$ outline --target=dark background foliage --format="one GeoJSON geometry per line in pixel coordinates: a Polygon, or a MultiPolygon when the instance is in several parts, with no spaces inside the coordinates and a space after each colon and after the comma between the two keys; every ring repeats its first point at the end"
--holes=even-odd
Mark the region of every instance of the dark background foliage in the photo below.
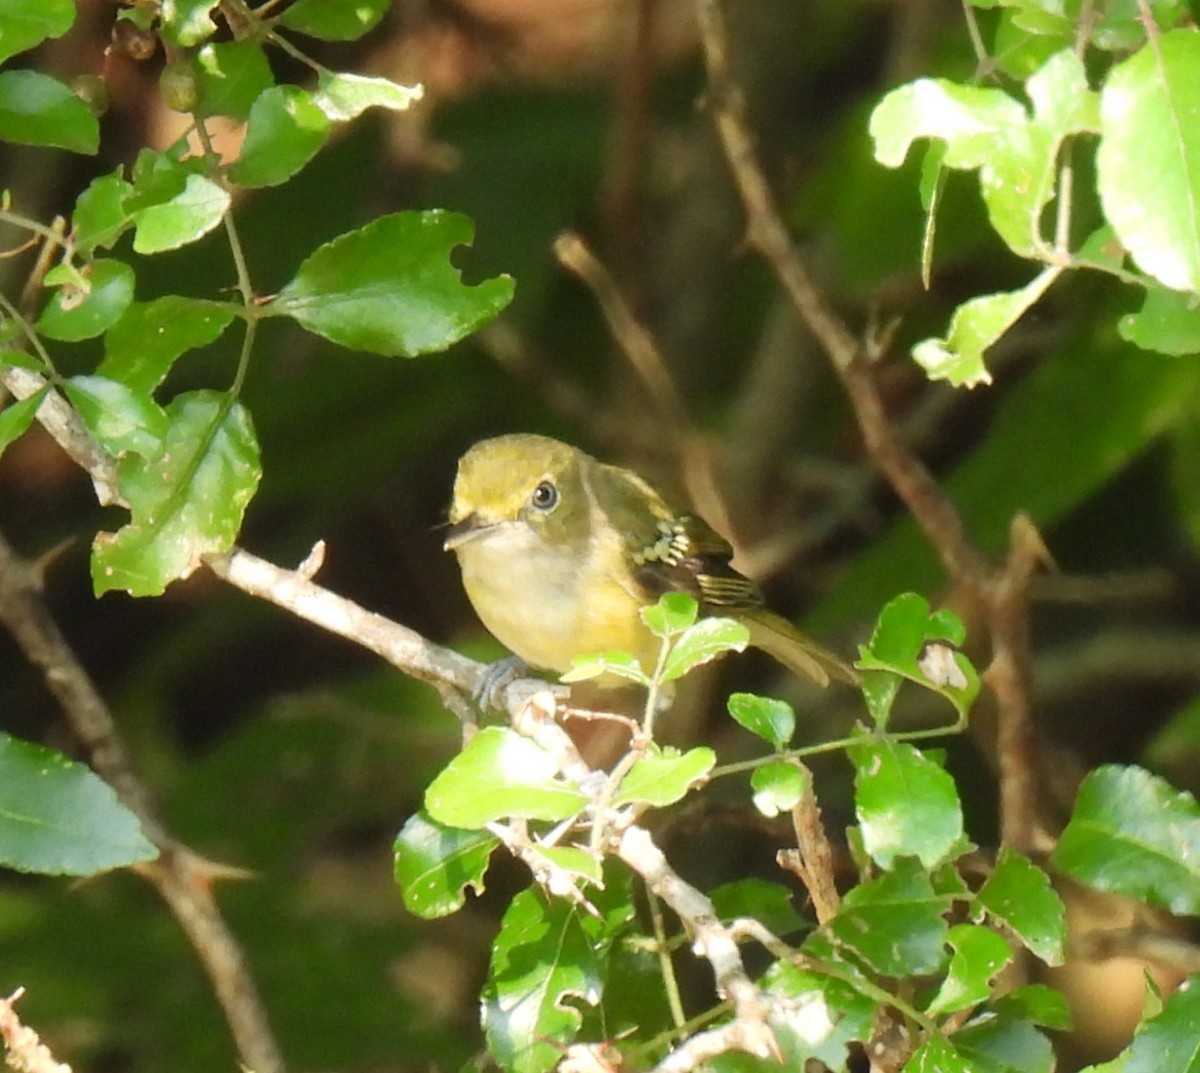
{"type": "MultiPolygon", "coordinates": [[[[822,358],[743,241],[743,216],[710,121],[690,0],[556,4],[471,0],[402,1],[366,40],[330,49],[330,63],[428,84],[429,101],[411,114],[360,121],[290,183],[247,194],[235,209],[260,291],[284,284],[306,252],[336,234],[397,208],[447,207],[476,221],[475,246],[455,255],[469,280],[510,272],[518,295],[500,321],[443,355],[401,361],[349,353],[281,322],[264,324],[244,394],[262,441],[265,476],[240,542],[277,563],[299,562],[318,538],[329,542],[322,583],[435,639],[489,657],[500,653],[480,632],[438,534],[458,455],[477,438],[510,430],[543,430],[630,465],[687,499],[687,439],[662,418],[584,285],[555,261],[554,238],[566,228],[583,234],[658,343],[690,419],[718,459],[719,489],[744,565],[763,580],[775,605],[848,654],[886,598],[908,588],[937,599],[943,584],[930,553],[863,457],[853,420],[822,358]]],[[[1101,760],[1140,761],[1196,789],[1197,579],[1196,372],[1191,360],[1140,352],[1118,338],[1114,323],[1128,297],[1093,279],[1071,280],[1036,309],[993,355],[994,385],[967,392],[930,384],[906,356],[911,343],[941,331],[958,300],[1024,282],[1027,271],[986,228],[973,179],[951,175],[928,292],[917,271],[922,218],[913,167],[890,173],[872,162],[866,124],[870,107],[891,84],[920,72],[967,77],[975,62],[955,3],[746,0],[731,6],[731,35],[766,164],[816,274],[851,323],[894,334],[880,377],[894,415],[949,488],[982,548],[1001,549],[1013,511],[1030,510],[1064,574],[1045,581],[1034,615],[1038,725],[1048,740],[1045,775],[1064,810],[1079,774],[1101,760]]],[[[284,1049],[296,1069],[453,1069],[479,1048],[475,1006],[495,914],[521,873],[503,865],[468,912],[435,924],[406,916],[391,878],[391,839],[458,742],[458,726],[429,689],[405,680],[363,653],[225,587],[203,571],[156,601],[92,595],[86,556],[93,533],[107,522],[84,477],[37,428],[11,448],[0,467],[0,525],[26,556],[46,556],[46,598],[110,703],[175,831],[204,854],[254,873],[220,888],[221,903],[246,946],[284,1049]]],[[[78,884],[8,876],[0,887],[0,990],[28,986],[25,1014],[79,1070],[229,1069],[233,1052],[212,997],[174,923],[139,880],[125,874],[78,884]]],[[[112,95],[99,160],[6,146],[0,176],[24,212],[47,220],[137,146],[170,139],[155,87],[161,54],[143,63],[105,52],[115,9],[90,3],[71,32],[29,58],[51,73],[103,72],[112,95]]],[[[726,662],[692,691],[665,735],[682,745],[704,738],[733,758],[750,743],[724,716],[719,696],[734,686],[793,696],[809,740],[844,731],[856,714],[845,698],[804,694],[753,658],[726,662]]],[[[703,887],[772,864],[773,837],[732,798],[682,816],[664,836],[681,871],[703,887]]],[[[51,698],[8,641],[0,637],[0,709],[9,732],[72,750],[51,698]]],[[[227,252],[215,234],[140,274],[147,293],[206,293],[233,285],[227,252]]],[[[952,757],[975,840],[994,843],[996,803],[985,710],[952,757]]],[[[227,343],[179,363],[169,389],[230,377],[237,355],[227,343]]],[[[833,788],[824,800],[834,830],[850,806],[833,788]]],[[[0,274],[19,282],[28,262],[0,261],[0,274]]],[[[96,352],[81,344],[73,371],[92,368],[96,352]]]]}

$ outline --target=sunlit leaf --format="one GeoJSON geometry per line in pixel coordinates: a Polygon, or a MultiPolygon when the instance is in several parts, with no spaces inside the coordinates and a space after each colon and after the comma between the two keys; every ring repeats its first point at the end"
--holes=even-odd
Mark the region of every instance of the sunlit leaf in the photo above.
{"type": "Polygon", "coordinates": [[[313,100],[332,122],[344,122],[354,119],[370,107],[381,107],[396,111],[406,110],[423,96],[423,86],[405,86],[381,77],[327,71],[321,73],[313,100]]]}
{"type": "Polygon", "coordinates": [[[354,40],[364,35],[378,23],[387,9],[390,0],[298,0],[283,10],[279,23],[291,30],[324,40],[354,40]]]}
{"type": "Polygon", "coordinates": [[[394,872],[406,906],[410,912],[429,920],[455,913],[465,902],[465,889],[469,886],[477,895],[484,891],[483,879],[492,853],[500,841],[485,831],[454,828],[439,823],[421,811],[406,822],[394,843],[394,872]]]}
{"type": "Polygon", "coordinates": [[[979,296],[966,301],[954,311],[946,338],[928,338],[912,347],[913,358],[926,370],[931,379],[945,379],[955,386],[971,387],[992,382],[983,360],[985,352],[998,341],[1043,294],[1059,274],[1058,268],[1047,268],[1024,287],[1014,291],[979,296]]]}
{"type": "Polygon", "coordinates": [[[0,0],[0,64],[19,53],[32,48],[49,38],[58,38],[72,26],[75,16],[75,5],[72,0],[40,0],[36,3],[31,3],[27,0],[0,0]]]}
{"type": "Polygon", "coordinates": [[[0,70],[0,140],[58,148],[84,154],[96,154],[99,142],[99,122],[85,103],[64,84],[41,72],[30,70],[0,70]]]}
{"type": "Polygon", "coordinates": [[[810,1058],[831,1070],[848,1069],[848,1047],[871,1037],[877,1008],[877,1001],[857,991],[848,982],[827,977],[784,961],[776,961],[764,975],[761,984],[769,994],[779,1000],[772,1003],[771,1025],[781,1052],[782,1066],[771,1062],[775,1069],[805,1070],[810,1058]]]}
{"type": "Polygon", "coordinates": [[[115,457],[131,451],[147,459],[157,457],[170,426],[166,412],[148,395],[137,392],[126,385],[100,376],[80,376],[69,379],[63,389],[90,432],[115,457]]]}
{"type": "Polygon", "coordinates": [[[491,965],[482,998],[483,1023],[490,1052],[502,1068],[517,1073],[545,1073],[559,1062],[564,1046],[574,1039],[583,1021],[578,1003],[594,1006],[601,1002],[607,978],[609,950],[633,912],[628,890],[588,892],[597,904],[597,913],[590,913],[566,899],[545,900],[539,891],[531,889],[518,893],[505,913],[499,934],[492,945],[491,965]]]}
{"type": "Polygon", "coordinates": [[[219,0],[162,0],[161,10],[162,16],[162,29],[167,38],[183,46],[193,46],[208,38],[216,31],[216,26],[211,17],[212,10],[218,6],[219,0]]]}
{"type": "Polygon", "coordinates": [[[218,226],[230,206],[230,195],[223,187],[201,175],[191,173],[186,175],[182,190],[170,199],[146,206],[135,213],[135,236],[133,245],[136,253],[151,254],[177,248],[200,238],[218,226]]]}
{"type": "Polygon", "coordinates": [[[1200,353],[1200,295],[1155,287],[1147,289],[1142,309],[1124,316],[1118,321],[1118,329],[1123,339],[1145,349],[1173,355],[1191,355],[1200,353]]]}
{"type": "Polygon", "coordinates": [[[944,980],[926,1010],[929,1015],[938,1016],[980,1005],[990,997],[994,978],[1012,959],[1014,953],[1004,938],[987,928],[970,924],[963,924],[952,927],[948,932],[947,941],[954,951],[944,980]]]}
{"type": "Polygon", "coordinates": [[[1194,120],[1200,108],[1200,30],[1178,29],[1157,37],[1152,47],[1144,47],[1112,69],[1102,92],[1101,138],[1097,156],[1097,181],[1104,212],[1125,247],[1144,270],[1172,289],[1200,292],[1200,127],[1194,120]]]}
{"type": "Polygon", "coordinates": [[[683,632],[696,622],[699,610],[697,601],[686,593],[678,592],[668,592],[663,594],[655,604],[640,608],[639,615],[649,630],[660,637],[667,638],[683,632]]]}
{"type": "Polygon", "coordinates": [[[1200,978],[1193,975],[1184,985],[1168,997],[1161,1011],[1149,1020],[1138,1032],[1126,1053],[1120,1073],[1194,1073],[1200,1063],[1200,1045],[1197,1040],[1196,1026],[1200,1021],[1200,978]]]}
{"type": "Polygon", "coordinates": [[[783,701],[747,693],[733,693],[727,701],[727,709],[732,717],[743,727],[769,743],[777,750],[783,749],[791,740],[795,731],[795,713],[792,707],[783,701]]]}
{"type": "Polygon", "coordinates": [[[656,807],[664,807],[682,799],[695,786],[703,784],[716,761],[716,754],[709,747],[697,747],[682,753],[672,747],[649,746],[642,756],[637,759],[622,781],[613,799],[613,804],[646,803],[656,807]]]}
{"type": "Polygon", "coordinates": [[[732,619],[720,618],[704,618],[690,627],[674,641],[663,668],[661,679],[669,682],[677,679],[699,666],[729,652],[744,650],[749,641],[750,633],[746,626],[732,619]]]}
{"type": "Polygon", "coordinates": [[[132,215],[125,209],[125,201],[134,188],[118,173],[97,177],[78,197],[72,219],[75,241],[83,253],[89,253],[98,247],[111,247],[133,223],[132,215]]]}
{"type": "Polygon", "coordinates": [[[37,412],[49,389],[47,387],[23,399],[10,402],[0,410],[0,455],[4,452],[9,445],[25,433],[33,422],[37,412]]]}
{"type": "Polygon", "coordinates": [[[119,381],[133,390],[148,394],[157,388],[180,355],[215,342],[233,319],[233,309],[227,304],[177,295],[169,295],[142,303],[133,303],[105,335],[105,356],[97,370],[100,375],[119,381]]]}
{"type": "Polygon", "coordinates": [[[244,121],[249,114],[252,106],[262,93],[274,84],[272,72],[261,43],[252,39],[206,43],[196,54],[196,75],[199,93],[199,107],[205,115],[220,115],[244,121]]]}
{"type": "Polygon", "coordinates": [[[487,727],[480,731],[431,783],[425,793],[425,809],[435,821],[452,827],[479,828],[490,822],[513,817],[559,821],[578,812],[588,803],[585,795],[560,775],[553,757],[537,744],[507,728],[487,727]]]}
{"type": "Polygon", "coordinates": [[[1008,929],[1027,947],[1047,964],[1057,965],[1063,962],[1065,935],[1065,910],[1046,873],[1016,851],[1004,846],[1001,850],[991,874],[976,896],[978,904],[1008,929]]]}
{"type": "Polygon", "coordinates": [[[0,733],[0,863],[20,871],[83,876],[155,858],[159,852],[145,836],[137,817],[119,801],[111,787],[85,766],[71,761],[54,751],[0,733]]]}
{"type": "Polygon", "coordinates": [[[1065,1031],[1072,1027],[1071,1010],[1065,997],[1061,992],[1042,984],[1030,984],[1018,988],[999,997],[990,1005],[997,1013],[1015,1020],[1025,1020],[1051,1029],[1065,1031]]]}
{"type": "Polygon", "coordinates": [[[791,810],[802,799],[806,789],[804,775],[797,765],[781,760],[769,762],[755,769],[751,777],[754,806],[764,815],[770,818],[791,810]]]}
{"type": "Polygon", "coordinates": [[[66,341],[75,341],[91,338],[104,332],[121,317],[133,300],[135,282],[134,271],[125,263],[110,259],[97,259],[83,270],[83,287],[76,283],[73,274],[47,275],[47,283],[56,287],[49,302],[36,323],[38,331],[49,338],[66,341]],[[71,281],[57,285],[64,279],[71,281]]]}
{"type": "Polygon", "coordinates": [[[1140,768],[1107,765],[1090,772],[1080,788],[1070,820],[1052,857],[1056,867],[1097,889],[1140,898],[1178,914],[1200,914],[1200,809],[1191,793],[1177,790],[1164,780],[1140,768]]]}
{"type": "Polygon", "coordinates": [[[159,595],[172,580],[189,576],[200,564],[204,555],[227,550],[237,535],[245,508],[256,490],[261,472],[257,442],[247,410],[218,392],[198,391],[178,395],[165,410],[170,422],[160,448],[151,459],[129,453],[119,462],[119,487],[131,510],[130,522],[116,533],[99,533],[93,545],[92,578],[97,595],[120,588],[134,595],[159,595]]]}
{"type": "Polygon", "coordinates": [[[261,94],[250,110],[246,136],[237,159],[228,171],[230,180],[242,186],[259,187],[278,185],[295,175],[323,147],[331,128],[330,120],[313,102],[309,94],[296,86],[275,86],[261,94]]]}
{"type": "Polygon", "coordinates": [[[296,276],[263,311],[292,317],[307,329],[344,346],[390,356],[409,356],[444,349],[492,318],[511,298],[514,284],[504,275],[473,286],[464,285],[449,256],[454,247],[471,241],[472,229],[467,218],[446,212],[401,212],[380,218],[319,248],[303,263],[296,276]]]}
{"type": "Polygon", "coordinates": [[[865,849],[882,868],[890,869],[898,857],[916,856],[929,869],[943,860],[963,837],[963,815],[954,781],[945,770],[911,745],[885,737],[872,738],[862,737],[847,751],[856,768],[855,801],[865,849]]]}
{"type": "Polygon", "coordinates": [[[913,858],[897,862],[895,869],[848,891],[836,917],[825,926],[833,940],[851,951],[881,974],[891,976],[906,976],[933,972],[942,964],[948,927],[944,916],[949,906],[949,899],[935,892],[923,868],[913,858]]]}

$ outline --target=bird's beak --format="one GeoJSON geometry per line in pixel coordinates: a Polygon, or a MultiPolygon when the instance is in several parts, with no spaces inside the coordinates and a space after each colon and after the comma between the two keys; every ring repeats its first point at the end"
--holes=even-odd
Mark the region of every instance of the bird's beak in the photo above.
{"type": "Polygon", "coordinates": [[[444,550],[451,551],[472,539],[491,529],[493,525],[486,522],[475,512],[471,512],[450,526],[444,541],[444,550]]]}

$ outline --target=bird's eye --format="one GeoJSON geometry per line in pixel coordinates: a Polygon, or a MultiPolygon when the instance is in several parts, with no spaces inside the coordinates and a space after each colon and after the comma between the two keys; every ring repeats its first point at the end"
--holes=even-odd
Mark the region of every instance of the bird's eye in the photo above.
{"type": "Polygon", "coordinates": [[[550,511],[557,505],[559,498],[558,490],[552,482],[544,480],[535,487],[531,495],[530,502],[533,507],[542,511],[550,511]]]}

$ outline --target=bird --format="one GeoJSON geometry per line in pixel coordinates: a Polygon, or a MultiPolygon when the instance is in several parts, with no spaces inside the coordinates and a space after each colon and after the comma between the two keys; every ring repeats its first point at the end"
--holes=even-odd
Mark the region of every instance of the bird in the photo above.
{"type": "Polygon", "coordinates": [[[628,652],[648,671],[654,668],[662,642],[642,621],[639,610],[668,592],[683,592],[697,600],[701,614],[731,617],[747,626],[750,646],[761,648],[794,673],[823,686],[832,678],[857,686],[859,672],[766,607],[758,585],[732,567],[733,548],[698,516],[675,510],[654,487],[632,470],[600,461],[575,446],[542,435],[518,433],[486,439],[471,446],[458,463],[444,546],[457,555],[467,596],[486,629],[529,667],[562,674],[571,669],[574,657],[616,651],[628,652]]]}

